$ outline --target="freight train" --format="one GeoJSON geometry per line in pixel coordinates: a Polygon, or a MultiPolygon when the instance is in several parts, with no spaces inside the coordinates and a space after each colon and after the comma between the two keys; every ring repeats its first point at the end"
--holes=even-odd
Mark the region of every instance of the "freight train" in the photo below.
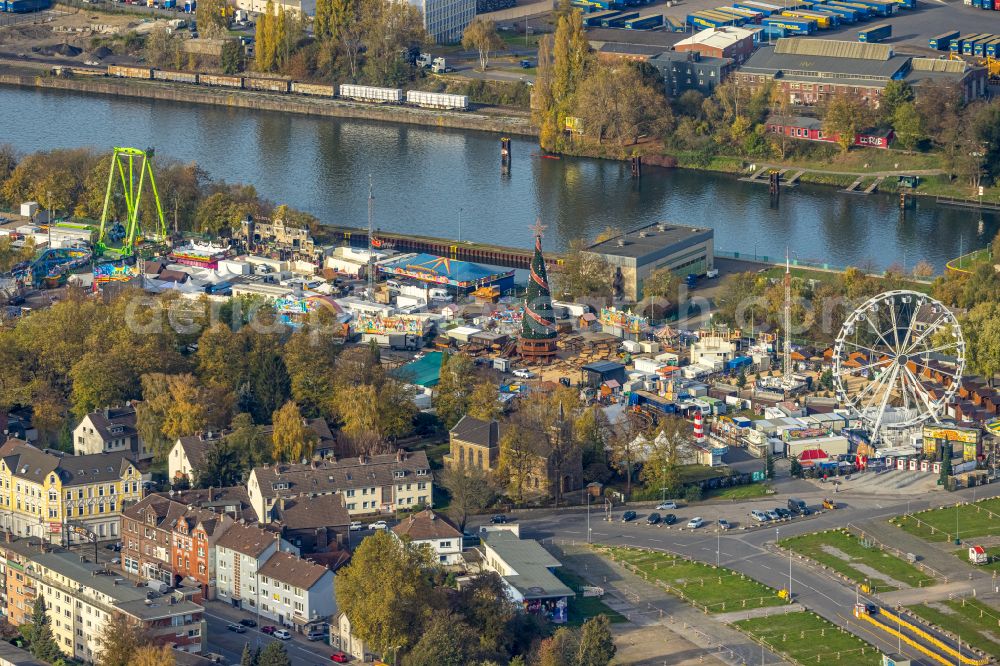
{"type": "Polygon", "coordinates": [[[467,111],[470,107],[468,96],[450,94],[345,84],[339,86],[303,83],[286,79],[233,75],[210,74],[163,70],[146,67],[112,65],[107,68],[106,75],[112,77],[179,82],[213,87],[252,90],[345,99],[367,103],[390,104],[404,104],[425,108],[467,111]]]}

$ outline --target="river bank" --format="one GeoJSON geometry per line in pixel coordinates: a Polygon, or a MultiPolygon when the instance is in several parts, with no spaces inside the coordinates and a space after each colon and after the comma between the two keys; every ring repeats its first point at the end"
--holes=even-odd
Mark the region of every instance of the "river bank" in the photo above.
{"type": "Polygon", "coordinates": [[[277,94],[256,91],[219,89],[169,82],[121,79],[105,77],[58,77],[40,73],[37,69],[3,63],[0,66],[0,85],[5,85],[40,89],[53,89],[122,97],[131,97],[300,114],[480,131],[523,136],[537,136],[528,114],[514,115],[507,110],[479,109],[468,112],[439,111],[399,106],[382,106],[341,100],[277,94]]]}

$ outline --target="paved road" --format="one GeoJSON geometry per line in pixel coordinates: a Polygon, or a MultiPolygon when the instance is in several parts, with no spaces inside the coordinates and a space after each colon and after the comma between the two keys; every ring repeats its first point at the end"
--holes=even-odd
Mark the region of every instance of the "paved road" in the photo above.
{"type": "MultiPolygon", "coordinates": [[[[857,593],[853,587],[796,559],[791,560],[771,549],[776,539],[872,520],[882,520],[910,509],[914,511],[973,498],[973,490],[948,494],[921,495],[916,498],[840,493],[835,496],[842,508],[770,527],[718,532],[709,527],[693,530],[646,525],[644,519],[651,509],[635,508],[640,517],[632,523],[621,523],[622,508],[613,511],[611,523],[605,520],[601,511],[592,509],[590,516],[591,541],[595,543],[636,546],[669,551],[736,570],[775,588],[790,588],[797,601],[883,650],[897,652],[897,644],[856,621],[851,614],[857,593]]],[[[582,543],[587,541],[587,511],[578,509],[559,512],[539,512],[520,519],[522,535],[531,538],[582,543]]],[[[747,524],[745,517],[750,508],[781,507],[788,495],[779,495],[768,499],[739,503],[708,503],[676,511],[681,526],[694,514],[713,521],[723,517],[742,526],[747,524]]],[[[827,492],[821,491],[795,493],[814,507],[827,492]]],[[[978,499],[1000,495],[1000,485],[976,489],[978,499]]],[[[988,577],[978,575],[973,582],[985,592],[992,590],[988,577]]],[[[914,651],[909,656],[917,661],[920,655],[914,651]]]]}
{"type": "MultiPolygon", "coordinates": [[[[258,628],[248,629],[246,633],[238,634],[225,628],[239,618],[249,618],[253,615],[238,612],[218,602],[209,602],[206,607],[207,631],[207,640],[206,651],[221,654],[229,664],[239,664],[245,644],[249,643],[252,648],[266,646],[269,642],[278,640],[260,632],[258,628]]],[[[335,650],[321,641],[309,642],[303,637],[293,634],[292,639],[284,642],[293,666],[313,666],[330,663],[330,656],[335,650]]],[[[268,620],[262,619],[261,626],[268,624],[268,620]]]]}

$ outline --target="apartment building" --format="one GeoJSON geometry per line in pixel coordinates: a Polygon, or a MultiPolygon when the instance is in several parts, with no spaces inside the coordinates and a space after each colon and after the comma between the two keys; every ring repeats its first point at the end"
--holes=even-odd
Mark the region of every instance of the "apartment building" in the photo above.
{"type": "Polygon", "coordinates": [[[260,614],[284,626],[291,627],[300,632],[307,633],[314,629],[326,628],[336,611],[334,591],[334,573],[329,569],[287,552],[274,552],[258,571],[260,594],[260,614]]]}
{"type": "Polygon", "coordinates": [[[17,536],[33,536],[55,543],[82,543],[94,538],[98,540],[117,539],[121,512],[127,504],[138,501],[142,497],[141,472],[125,453],[105,453],[71,456],[23,444],[14,446],[0,460],[0,524],[17,536]]]}
{"type": "Polygon", "coordinates": [[[216,593],[219,600],[230,603],[234,606],[252,612],[256,611],[260,603],[260,592],[257,579],[258,571],[273,554],[280,551],[288,552],[297,555],[299,550],[275,533],[251,525],[235,524],[216,543],[216,562],[217,580],[216,593]]]}
{"type": "Polygon", "coordinates": [[[325,495],[342,492],[347,511],[351,516],[387,512],[418,506],[432,506],[433,481],[425,451],[411,452],[400,450],[396,453],[339,460],[331,459],[304,464],[277,464],[256,467],[251,473],[248,486],[252,506],[264,522],[272,521],[272,510],[279,499],[307,495],[325,495]]]}
{"type": "Polygon", "coordinates": [[[127,508],[121,518],[122,552],[122,568],[126,573],[173,586],[199,587],[201,598],[214,599],[216,585],[214,549],[218,540],[237,521],[230,515],[181,503],[160,495],[151,495],[136,504],[127,508]]]}
{"type": "Polygon", "coordinates": [[[44,599],[50,615],[54,637],[65,655],[81,661],[94,662],[101,651],[101,635],[107,622],[116,614],[125,614],[158,644],[170,644],[183,651],[198,653],[202,652],[205,629],[202,607],[179,594],[159,595],[145,587],[137,587],[124,579],[109,575],[103,565],[95,564],[80,554],[62,550],[39,551],[25,541],[4,544],[4,551],[17,553],[7,559],[24,558],[26,582],[44,599]]]}

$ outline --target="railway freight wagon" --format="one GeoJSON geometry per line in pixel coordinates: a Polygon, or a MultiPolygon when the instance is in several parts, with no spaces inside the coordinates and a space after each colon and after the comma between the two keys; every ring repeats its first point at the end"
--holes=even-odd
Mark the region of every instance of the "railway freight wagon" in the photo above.
{"type": "Polygon", "coordinates": [[[142,79],[151,79],[153,70],[150,68],[126,66],[114,65],[108,66],[108,75],[116,77],[142,79]]]}
{"type": "Polygon", "coordinates": [[[204,74],[200,74],[199,79],[201,84],[210,86],[219,87],[238,88],[243,89],[243,77],[226,75],[204,74]]]}
{"type": "Polygon", "coordinates": [[[197,73],[157,69],[153,71],[153,78],[159,80],[197,84],[199,81],[199,76],[197,73]]]}
{"type": "Polygon", "coordinates": [[[400,89],[393,89],[351,84],[341,84],[339,87],[339,96],[343,98],[359,101],[382,103],[389,103],[398,104],[403,102],[403,91],[400,89]]]}
{"type": "Polygon", "coordinates": [[[287,93],[290,91],[290,81],[284,79],[244,77],[244,85],[246,89],[263,91],[287,93]]]}
{"type": "Polygon", "coordinates": [[[469,107],[469,101],[468,96],[421,91],[415,91],[411,90],[406,92],[406,103],[425,108],[461,110],[467,110],[469,107]]]}
{"type": "Polygon", "coordinates": [[[332,98],[337,94],[333,85],[311,84],[306,83],[292,82],[291,89],[293,93],[332,98]]]}

